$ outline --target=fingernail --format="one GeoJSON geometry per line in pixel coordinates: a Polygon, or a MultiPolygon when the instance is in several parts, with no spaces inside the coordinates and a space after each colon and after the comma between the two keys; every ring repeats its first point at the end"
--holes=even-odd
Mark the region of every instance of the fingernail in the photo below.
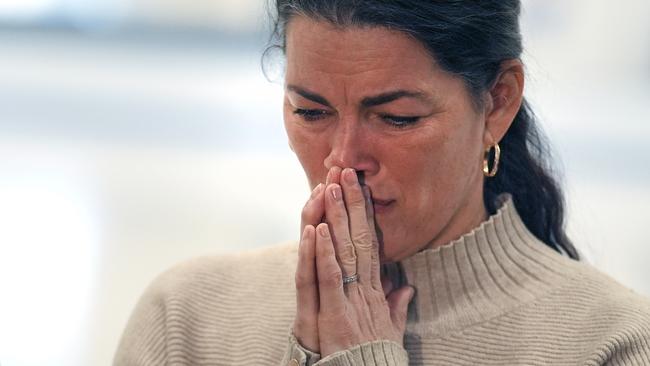
{"type": "Polygon", "coordinates": [[[341,190],[340,186],[336,185],[335,185],[331,191],[333,197],[335,201],[340,201],[342,196],[341,190]]]}
{"type": "Polygon", "coordinates": [[[347,183],[351,185],[356,184],[358,181],[357,176],[354,170],[350,168],[346,168],[345,172],[344,173],[345,176],[344,177],[347,183]]]}
{"type": "Polygon", "coordinates": [[[338,179],[334,179],[336,175],[339,174],[339,178],[340,176],[341,168],[337,166],[332,166],[328,171],[328,173],[326,179],[326,186],[332,183],[339,183],[338,179]]]}
{"type": "Polygon", "coordinates": [[[321,224],[323,225],[319,225],[318,228],[319,234],[323,237],[327,238],[329,234],[328,226],[325,224],[321,224]]]}
{"type": "Polygon", "coordinates": [[[314,189],[311,194],[311,198],[312,198],[319,194],[321,189],[322,189],[323,184],[321,183],[319,183],[314,189]]]}

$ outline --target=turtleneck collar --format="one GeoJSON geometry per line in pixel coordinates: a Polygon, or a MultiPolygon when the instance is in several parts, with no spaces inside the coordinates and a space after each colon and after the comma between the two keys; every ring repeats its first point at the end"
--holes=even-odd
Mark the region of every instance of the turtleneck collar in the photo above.
{"type": "Polygon", "coordinates": [[[407,283],[415,287],[416,294],[409,308],[407,333],[437,336],[492,318],[510,310],[523,302],[528,302],[563,282],[562,268],[573,261],[551,249],[527,230],[516,210],[510,194],[502,194],[497,200],[500,206],[497,212],[472,231],[445,245],[421,251],[400,262],[386,265],[386,273],[400,286],[407,283]]]}

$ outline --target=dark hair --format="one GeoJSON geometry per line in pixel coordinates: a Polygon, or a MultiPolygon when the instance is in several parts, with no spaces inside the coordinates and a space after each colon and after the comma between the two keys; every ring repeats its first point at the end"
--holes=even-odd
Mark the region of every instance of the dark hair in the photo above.
{"type": "MultiPolygon", "coordinates": [[[[519,26],[520,0],[483,0],[479,1],[449,0],[275,0],[273,39],[274,45],[270,46],[265,53],[277,47],[285,52],[286,40],[286,27],[292,17],[299,15],[328,22],[339,27],[360,26],[377,26],[404,32],[422,43],[442,69],[461,78],[466,85],[476,107],[483,106],[486,93],[497,79],[503,61],[520,58],[522,51],[522,42],[519,26]]],[[[507,192],[512,194],[515,205],[526,227],[538,238],[552,248],[577,260],[580,256],[564,232],[564,198],[559,186],[552,174],[548,144],[538,126],[528,103],[524,100],[511,126],[499,144],[503,152],[499,166],[498,174],[493,178],[484,179],[484,201],[487,208],[492,214],[496,211],[495,200],[500,193],[507,192]]]]}

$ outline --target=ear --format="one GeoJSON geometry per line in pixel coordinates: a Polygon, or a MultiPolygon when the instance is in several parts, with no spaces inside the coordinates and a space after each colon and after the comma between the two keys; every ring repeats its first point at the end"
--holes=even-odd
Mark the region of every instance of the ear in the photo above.
{"type": "Polygon", "coordinates": [[[486,147],[493,145],[501,140],[514,120],[523,100],[524,76],[523,64],[518,60],[515,59],[502,62],[499,74],[489,92],[489,100],[487,104],[486,122],[484,136],[483,140],[486,147]]]}

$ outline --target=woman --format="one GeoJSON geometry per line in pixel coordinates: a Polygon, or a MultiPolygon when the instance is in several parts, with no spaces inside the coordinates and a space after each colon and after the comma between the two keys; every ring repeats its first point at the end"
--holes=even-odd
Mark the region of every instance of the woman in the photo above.
{"type": "Polygon", "coordinates": [[[132,316],[115,359],[115,365],[201,364],[362,365],[635,365],[650,364],[650,303],[578,259],[578,254],[564,233],[562,196],[547,167],[532,115],[523,97],[524,79],[518,23],[520,4],[515,0],[457,1],[305,0],[277,0],[277,34],[286,58],[284,118],[290,145],[302,164],[313,191],[303,211],[301,242],[228,257],[196,259],[166,272],[149,287],[132,316]]]}

